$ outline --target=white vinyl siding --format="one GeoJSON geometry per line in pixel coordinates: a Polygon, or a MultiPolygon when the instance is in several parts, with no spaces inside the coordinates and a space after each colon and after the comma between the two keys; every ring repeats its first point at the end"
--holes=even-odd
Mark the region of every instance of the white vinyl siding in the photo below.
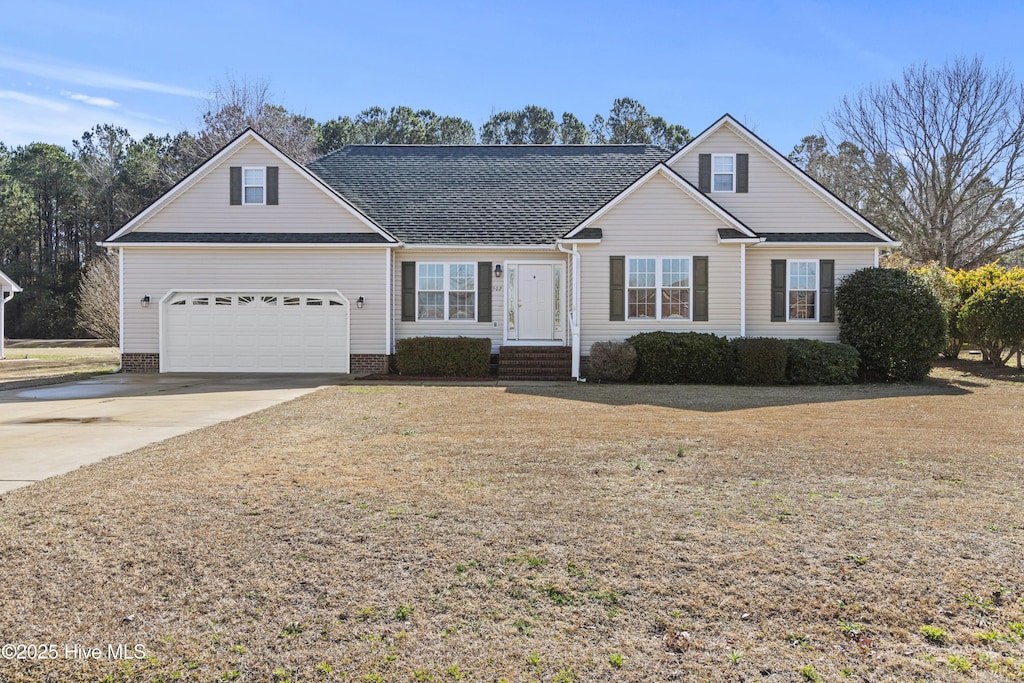
{"type": "MultiPolygon", "coordinates": [[[[596,341],[622,340],[639,332],[660,330],[713,332],[720,335],[738,335],[740,327],[739,264],[739,245],[718,245],[718,228],[730,227],[666,178],[656,175],[596,221],[593,226],[603,230],[603,241],[597,245],[580,245],[581,261],[581,351],[588,356],[590,347],[596,341]],[[609,257],[613,255],[630,256],[664,254],[670,259],[679,254],[708,256],[708,287],[709,320],[698,322],[680,319],[609,321],[609,257]]],[[[692,291],[692,262],[689,277],[692,291]]]]}
{"type": "MultiPolygon", "coordinates": [[[[313,181],[301,175],[257,141],[250,141],[200,178],[141,225],[136,232],[300,232],[307,233],[326,232],[365,233],[374,231],[343,206],[329,196],[313,181]],[[275,166],[279,168],[278,191],[279,205],[243,210],[229,204],[230,179],[228,170],[232,165],[249,169],[275,166]]],[[[266,200],[264,173],[264,194],[262,202],[266,200]]]]}
{"type": "MultiPolygon", "coordinates": [[[[839,328],[838,323],[841,312],[836,309],[836,323],[824,323],[813,320],[790,320],[786,322],[771,322],[771,260],[785,259],[789,262],[828,259],[835,261],[835,287],[839,287],[841,280],[856,270],[874,265],[874,248],[771,248],[757,247],[747,249],[747,325],[746,332],[748,336],[788,338],[809,338],[827,341],[837,341],[839,328]]],[[[787,264],[787,285],[789,285],[789,269],[787,264]]]]}
{"type": "Polygon", "coordinates": [[[483,251],[456,249],[451,251],[403,249],[395,252],[392,289],[394,298],[393,313],[393,328],[396,339],[425,336],[491,338],[493,354],[504,342],[506,309],[505,305],[508,273],[507,264],[519,262],[541,262],[566,263],[566,256],[555,251],[483,251]],[[404,260],[418,263],[469,263],[490,262],[492,282],[492,322],[479,322],[475,320],[429,320],[401,321],[401,264],[404,260]],[[494,277],[493,267],[502,264],[503,274],[501,278],[494,277]]]}
{"type": "Polygon", "coordinates": [[[696,186],[698,182],[699,153],[730,155],[745,153],[749,154],[748,193],[712,193],[712,199],[753,230],[760,232],[864,232],[863,228],[847,216],[831,206],[818,194],[792,175],[789,171],[732,132],[725,124],[674,164],[672,168],[696,186]]]}
{"type": "Polygon", "coordinates": [[[385,334],[385,259],[382,249],[305,248],[287,249],[257,248],[151,248],[139,247],[123,249],[124,324],[123,351],[129,353],[159,353],[159,300],[170,291],[240,292],[339,291],[353,304],[350,312],[350,352],[354,354],[382,354],[387,352],[385,334]],[[144,295],[150,296],[152,304],[144,309],[139,302],[144,295]],[[358,310],[353,303],[362,295],[367,303],[358,310]]]}

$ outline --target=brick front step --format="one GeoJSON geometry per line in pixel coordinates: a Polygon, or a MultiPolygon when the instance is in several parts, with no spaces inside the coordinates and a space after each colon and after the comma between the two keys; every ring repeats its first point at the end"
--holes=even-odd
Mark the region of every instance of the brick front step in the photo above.
{"type": "Polygon", "coordinates": [[[498,378],[507,380],[562,381],[571,379],[571,349],[567,347],[504,346],[499,349],[498,364],[498,378]]]}

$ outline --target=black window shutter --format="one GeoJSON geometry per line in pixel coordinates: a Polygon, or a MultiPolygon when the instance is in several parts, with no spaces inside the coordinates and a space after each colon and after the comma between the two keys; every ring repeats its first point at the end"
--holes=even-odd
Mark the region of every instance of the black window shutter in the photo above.
{"type": "Polygon", "coordinates": [[[694,288],[692,321],[708,321],[709,317],[708,302],[708,256],[693,256],[693,284],[694,288]]]}
{"type": "Polygon", "coordinates": [[[699,154],[698,185],[698,190],[708,194],[711,190],[711,154],[699,154]]]}
{"type": "Polygon", "coordinates": [[[777,260],[773,259],[771,262],[771,322],[785,322],[787,318],[786,313],[787,304],[786,299],[787,260],[783,259],[777,260]]]}
{"type": "Polygon", "coordinates": [[[736,193],[748,193],[749,160],[749,154],[736,154],[736,193]]]}
{"type": "Polygon", "coordinates": [[[278,205],[279,201],[278,185],[279,167],[275,166],[268,166],[266,169],[266,205],[278,205]]]}
{"type": "Polygon", "coordinates": [[[819,260],[819,274],[820,278],[819,285],[820,296],[819,309],[819,322],[835,322],[835,302],[834,291],[835,269],[834,260],[819,260]]]}
{"type": "Polygon", "coordinates": [[[238,166],[233,166],[229,168],[230,176],[230,186],[229,199],[230,205],[242,205],[242,167],[238,166]]]}
{"type": "Polygon", "coordinates": [[[610,256],[610,286],[609,290],[610,302],[610,321],[625,321],[625,256],[610,256]]]}
{"type": "Polygon", "coordinates": [[[478,322],[492,322],[492,262],[478,262],[477,307],[477,318],[478,322]]]}
{"type": "Polygon", "coordinates": [[[416,262],[401,262],[401,321],[416,321],[416,262]]]}

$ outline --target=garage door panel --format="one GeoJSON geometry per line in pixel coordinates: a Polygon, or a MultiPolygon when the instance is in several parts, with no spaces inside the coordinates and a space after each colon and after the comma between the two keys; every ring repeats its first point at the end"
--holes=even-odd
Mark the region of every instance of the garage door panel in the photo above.
{"type": "Polygon", "coordinates": [[[163,346],[162,360],[163,370],[173,372],[232,372],[349,372],[349,338],[347,305],[336,292],[307,292],[270,292],[198,292],[176,293],[163,302],[161,319],[163,346]]]}

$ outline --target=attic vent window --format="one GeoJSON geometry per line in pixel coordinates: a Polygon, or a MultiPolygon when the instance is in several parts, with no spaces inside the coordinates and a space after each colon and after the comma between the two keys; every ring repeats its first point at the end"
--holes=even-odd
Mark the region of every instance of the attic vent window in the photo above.
{"type": "Polygon", "coordinates": [[[243,168],[243,199],[245,204],[263,205],[265,202],[265,168],[261,167],[255,168],[243,168]]]}

